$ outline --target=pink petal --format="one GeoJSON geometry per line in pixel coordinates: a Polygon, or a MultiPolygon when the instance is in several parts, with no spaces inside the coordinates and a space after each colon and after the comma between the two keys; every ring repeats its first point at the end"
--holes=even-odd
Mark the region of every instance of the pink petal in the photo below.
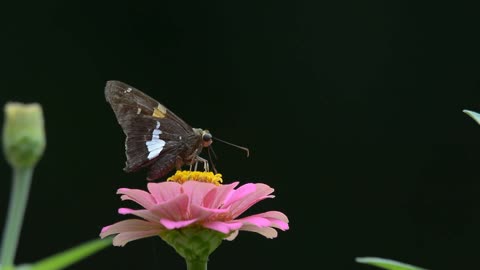
{"type": "Polygon", "coordinates": [[[128,232],[135,232],[150,231],[154,230],[156,231],[160,231],[164,228],[159,224],[137,219],[127,219],[129,220],[124,220],[108,226],[104,227],[100,233],[100,237],[103,238],[110,235],[128,232]]]}
{"type": "Polygon", "coordinates": [[[256,190],[252,193],[247,194],[245,197],[232,203],[231,208],[231,213],[233,218],[235,218],[242,214],[244,212],[253,205],[262,200],[267,198],[271,198],[274,196],[272,195],[268,196],[275,190],[267,185],[263,184],[259,183],[261,184],[255,184],[256,190]]]}
{"type": "Polygon", "coordinates": [[[272,223],[270,226],[274,228],[277,228],[283,231],[288,230],[289,228],[289,227],[288,223],[286,223],[282,221],[277,220],[275,221],[271,221],[272,223]]]}
{"type": "Polygon", "coordinates": [[[276,211],[270,211],[266,212],[234,220],[239,221],[243,223],[260,227],[272,227],[277,228],[284,231],[289,229],[288,220],[287,216],[280,212],[276,211]]]}
{"type": "Polygon", "coordinates": [[[231,184],[223,185],[219,186],[214,189],[211,190],[205,195],[203,203],[203,206],[211,208],[222,208],[227,200],[228,200],[234,191],[233,191],[235,187],[239,184],[239,182],[235,182],[231,184]]]}
{"type": "Polygon", "coordinates": [[[104,236],[102,237],[102,233],[107,232],[109,230],[110,230],[111,225],[107,225],[109,226],[104,226],[101,230],[101,232],[100,237],[103,238],[106,236],[104,236]]]}
{"type": "Polygon", "coordinates": [[[250,194],[254,193],[256,190],[256,185],[251,183],[249,183],[239,187],[238,189],[234,190],[226,200],[225,199],[224,205],[227,206],[240,200],[243,200],[243,198],[250,194]]]}
{"type": "Polygon", "coordinates": [[[236,231],[233,231],[230,235],[223,239],[230,241],[234,240],[238,235],[239,231],[238,230],[234,230],[236,231]]]}
{"type": "Polygon", "coordinates": [[[175,229],[186,227],[197,221],[197,219],[183,220],[179,221],[175,221],[163,218],[161,220],[160,218],[160,223],[166,228],[170,230],[175,229]]]}
{"type": "Polygon", "coordinates": [[[166,218],[166,219],[179,221],[180,220],[184,220],[188,219],[188,203],[189,197],[185,194],[181,194],[175,198],[157,205],[150,210],[156,215],[162,218],[166,218]]]}
{"type": "Polygon", "coordinates": [[[175,182],[162,182],[158,183],[150,183],[146,186],[151,194],[155,199],[157,203],[160,203],[168,201],[180,195],[181,193],[181,186],[179,183],[175,182]]]}
{"type": "Polygon", "coordinates": [[[160,230],[151,230],[149,231],[145,231],[129,232],[121,233],[114,237],[113,240],[113,245],[116,246],[125,246],[128,242],[136,240],[153,236],[158,236],[160,232],[160,230]]]}
{"type": "Polygon", "coordinates": [[[145,191],[136,189],[121,188],[117,190],[117,194],[124,194],[121,197],[122,200],[131,200],[137,203],[142,206],[142,207],[147,209],[155,205],[157,203],[156,202],[152,195],[145,191]]]}
{"type": "Polygon", "coordinates": [[[242,223],[240,222],[229,222],[215,221],[211,221],[209,222],[205,222],[203,225],[203,227],[218,231],[219,232],[226,234],[228,234],[233,231],[237,230],[242,227],[242,223]]]}
{"type": "Polygon", "coordinates": [[[206,194],[211,190],[216,188],[215,184],[202,182],[194,181],[186,181],[182,186],[183,193],[189,196],[191,205],[201,205],[203,201],[206,194]]]}
{"type": "Polygon", "coordinates": [[[118,213],[124,215],[129,214],[134,211],[133,209],[125,208],[119,208],[118,211],[118,213]]]}
{"type": "Polygon", "coordinates": [[[287,216],[281,212],[277,211],[269,211],[267,212],[266,212],[254,215],[255,216],[261,216],[266,218],[280,220],[285,222],[288,223],[289,221],[287,216]]]}
{"type": "Polygon", "coordinates": [[[258,233],[270,239],[275,238],[277,237],[278,233],[276,230],[270,227],[266,227],[260,228],[253,225],[245,225],[239,230],[245,231],[249,231],[258,233]]]}
{"type": "Polygon", "coordinates": [[[267,212],[262,213],[258,214],[252,216],[255,217],[261,217],[265,218],[269,220],[271,224],[269,226],[280,229],[284,231],[289,229],[288,221],[289,223],[289,221],[286,215],[280,212],[276,211],[269,211],[267,212]]]}
{"type": "Polygon", "coordinates": [[[254,225],[258,227],[266,227],[271,225],[272,223],[267,219],[262,217],[254,216],[250,216],[239,219],[237,219],[235,220],[245,224],[254,225]]]}
{"type": "Polygon", "coordinates": [[[196,218],[199,220],[203,220],[208,219],[213,216],[223,214],[228,212],[228,209],[216,209],[208,208],[196,205],[191,205],[190,209],[190,213],[192,218],[196,218]]]}
{"type": "Polygon", "coordinates": [[[154,222],[159,222],[160,217],[157,215],[152,211],[144,209],[139,210],[135,210],[127,208],[120,208],[118,211],[118,213],[123,215],[130,214],[137,216],[149,221],[154,222]]]}

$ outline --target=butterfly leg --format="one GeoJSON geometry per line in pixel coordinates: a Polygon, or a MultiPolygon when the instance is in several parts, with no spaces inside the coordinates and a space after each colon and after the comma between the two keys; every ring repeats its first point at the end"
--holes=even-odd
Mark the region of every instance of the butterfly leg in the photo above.
{"type": "Polygon", "coordinates": [[[189,169],[191,172],[193,168],[193,171],[197,171],[198,169],[198,163],[201,162],[202,162],[204,167],[204,171],[208,172],[209,170],[209,165],[208,160],[205,159],[201,157],[197,156],[191,161],[189,169]]]}
{"type": "Polygon", "coordinates": [[[195,161],[194,170],[195,171],[199,170],[198,169],[198,161],[195,161]]]}
{"type": "Polygon", "coordinates": [[[195,170],[197,170],[197,166],[198,162],[202,162],[204,166],[204,171],[208,172],[209,170],[209,165],[208,160],[203,158],[199,156],[198,155],[195,159],[195,170]]]}
{"type": "Polygon", "coordinates": [[[192,167],[196,172],[198,163],[197,157],[198,149],[196,149],[190,157],[191,157],[190,159],[189,170],[192,171],[192,167]]]}
{"type": "Polygon", "coordinates": [[[209,164],[208,160],[198,156],[199,150],[200,149],[196,149],[189,157],[188,160],[190,160],[189,165],[189,169],[191,172],[193,168],[194,171],[197,171],[198,167],[198,163],[201,162],[203,163],[204,171],[208,172],[209,170],[209,164]]]}

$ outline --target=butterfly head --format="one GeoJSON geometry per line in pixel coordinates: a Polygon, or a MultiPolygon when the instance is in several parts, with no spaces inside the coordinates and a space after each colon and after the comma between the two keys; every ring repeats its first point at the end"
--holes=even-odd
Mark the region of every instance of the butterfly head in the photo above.
{"type": "Polygon", "coordinates": [[[213,142],[212,139],[213,136],[211,134],[208,130],[202,130],[202,146],[205,147],[209,147],[212,143],[213,142]]]}

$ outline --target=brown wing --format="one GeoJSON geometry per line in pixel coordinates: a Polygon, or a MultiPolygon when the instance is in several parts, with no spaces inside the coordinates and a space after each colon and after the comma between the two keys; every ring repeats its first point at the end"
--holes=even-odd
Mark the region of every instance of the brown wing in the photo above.
{"type": "Polygon", "coordinates": [[[199,146],[195,145],[198,140],[198,136],[189,125],[160,103],[139,90],[122,82],[116,81],[108,81],[105,90],[106,99],[110,104],[126,136],[126,142],[125,142],[127,161],[124,170],[128,172],[135,171],[143,167],[152,166],[149,179],[159,178],[169,172],[175,165],[179,156],[185,156],[192,148],[195,149],[199,146]]]}

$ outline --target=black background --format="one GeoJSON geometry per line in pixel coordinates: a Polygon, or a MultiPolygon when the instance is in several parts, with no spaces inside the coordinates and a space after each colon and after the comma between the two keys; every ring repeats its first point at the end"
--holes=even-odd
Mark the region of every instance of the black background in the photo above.
{"type": "MultiPolygon", "coordinates": [[[[463,113],[462,108],[480,111],[478,17],[475,8],[461,3],[404,1],[397,3],[355,1],[330,3],[315,1],[228,2],[192,1],[27,1],[0,5],[1,103],[8,101],[41,102],[45,113],[48,147],[36,170],[16,262],[31,262],[98,236],[101,227],[123,219],[115,210],[123,205],[115,192],[118,187],[144,187],[146,173],[125,174],[122,170],[124,163],[123,134],[104,98],[103,90],[106,80],[120,80],[141,89],[167,106],[193,126],[209,129],[215,136],[251,148],[251,157],[246,158],[243,152],[217,142],[213,146],[219,158],[216,164],[226,181],[263,182],[275,188],[276,198],[256,205],[254,211],[280,210],[289,215],[291,228],[272,241],[256,234],[244,232],[233,242],[224,242],[210,257],[209,269],[271,269],[294,265],[318,269],[372,269],[353,262],[356,256],[378,256],[399,260],[432,269],[474,269],[478,264],[478,243],[480,239],[480,174],[478,170],[480,127],[463,113]]],[[[122,248],[109,248],[75,265],[69,269],[184,269],[183,261],[170,247],[159,239],[150,238],[133,242],[122,248]]],[[[0,197],[1,213],[0,220],[3,225],[9,193],[10,168],[1,161],[0,171],[3,181],[0,197]]]]}

